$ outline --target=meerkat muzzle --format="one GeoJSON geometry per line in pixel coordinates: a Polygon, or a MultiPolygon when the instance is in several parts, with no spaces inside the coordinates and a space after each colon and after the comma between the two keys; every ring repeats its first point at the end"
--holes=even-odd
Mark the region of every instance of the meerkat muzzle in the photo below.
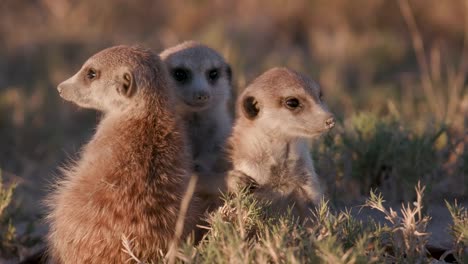
{"type": "Polygon", "coordinates": [[[329,129],[333,128],[335,125],[335,121],[334,117],[332,117],[328,119],[325,122],[326,128],[329,129]]]}

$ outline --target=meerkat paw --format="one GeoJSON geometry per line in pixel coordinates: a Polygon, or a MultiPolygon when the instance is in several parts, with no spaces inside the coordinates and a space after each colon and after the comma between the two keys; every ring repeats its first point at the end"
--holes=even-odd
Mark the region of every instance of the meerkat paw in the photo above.
{"type": "Polygon", "coordinates": [[[257,181],[248,175],[238,170],[233,170],[228,173],[227,182],[228,190],[231,192],[235,192],[243,189],[247,189],[250,193],[251,192],[259,187],[259,185],[257,181]]]}

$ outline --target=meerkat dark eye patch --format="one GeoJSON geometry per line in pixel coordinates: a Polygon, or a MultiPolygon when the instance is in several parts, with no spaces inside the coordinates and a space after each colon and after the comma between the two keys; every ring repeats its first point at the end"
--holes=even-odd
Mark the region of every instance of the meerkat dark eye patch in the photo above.
{"type": "Polygon", "coordinates": [[[219,69],[215,68],[212,69],[207,72],[207,76],[208,80],[212,82],[216,81],[219,77],[219,69]]]}
{"type": "Polygon", "coordinates": [[[86,77],[89,80],[93,80],[97,78],[98,77],[98,73],[94,68],[90,68],[87,70],[86,77]]]}
{"type": "Polygon", "coordinates": [[[180,67],[178,68],[174,68],[172,71],[172,75],[175,80],[180,83],[184,83],[188,81],[189,81],[190,77],[190,72],[189,70],[185,68],[180,67]]]}
{"type": "Polygon", "coordinates": [[[129,98],[135,93],[136,89],[136,87],[133,76],[131,73],[126,72],[126,73],[123,74],[121,82],[118,86],[117,89],[118,93],[126,97],[130,97],[129,98]]]}
{"type": "Polygon", "coordinates": [[[228,66],[227,64],[226,68],[226,72],[229,83],[233,82],[232,81],[232,70],[229,64],[228,66]]]}
{"type": "Polygon", "coordinates": [[[249,96],[245,98],[242,103],[242,108],[245,115],[248,119],[253,119],[258,115],[260,111],[260,107],[258,102],[255,97],[251,96],[249,96]]]}
{"type": "Polygon", "coordinates": [[[290,97],[285,99],[284,104],[285,107],[291,110],[294,110],[300,107],[300,103],[299,99],[298,99],[294,97],[290,97]]]}

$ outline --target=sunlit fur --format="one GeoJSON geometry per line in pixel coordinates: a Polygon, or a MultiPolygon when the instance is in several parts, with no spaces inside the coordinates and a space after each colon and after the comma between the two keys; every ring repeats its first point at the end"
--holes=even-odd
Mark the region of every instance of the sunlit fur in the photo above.
{"type": "Polygon", "coordinates": [[[102,51],[91,57],[77,74],[59,86],[63,97],[81,106],[98,109],[105,113],[89,143],[84,146],[78,160],[63,170],[63,178],[58,181],[54,191],[48,198],[50,230],[48,237],[49,247],[49,254],[55,263],[125,263],[130,256],[122,251],[122,235],[132,239],[133,251],[142,260],[156,259],[167,247],[174,235],[174,230],[179,211],[181,199],[185,191],[188,178],[189,159],[183,132],[173,112],[173,98],[166,70],[157,55],[141,48],[121,46],[117,46],[102,51]],[[122,76],[125,72],[133,77],[135,92],[125,95],[118,91],[123,81],[122,76]],[[91,82],[85,81],[86,69],[91,66],[100,72],[100,76],[91,82]]]}
{"type": "Polygon", "coordinates": [[[320,97],[320,87],[315,82],[296,72],[285,68],[274,68],[261,75],[250,84],[239,97],[237,104],[237,116],[232,135],[229,140],[233,168],[228,177],[228,186],[231,191],[250,185],[253,192],[260,197],[272,201],[274,206],[284,210],[289,206],[294,205],[297,212],[301,215],[307,214],[309,206],[318,203],[323,194],[309,151],[307,140],[324,132],[330,128],[333,117],[320,97]],[[302,105],[294,110],[288,109],[284,104],[288,98],[297,98],[302,105]],[[257,109],[259,113],[249,116],[249,109],[245,108],[247,98],[254,98],[252,107],[257,109]]]}
{"type": "Polygon", "coordinates": [[[187,69],[192,76],[186,83],[177,82],[174,77],[172,78],[175,84],[177,103],[177,112],[183,119],[188,135],[194,162],[194,169],[199,177],[199,183],[197,187],[197,195],[204,199],[209,204],[213,202],[218,198],[220,191],[225,189],[224,175],[228,167],[225,151],[225,145],[232,128],[232,118],[228,108],[228,102],[231,97],[232,90],[231,83],[231,69],[222,56],[216,51],[202,44],[192,41],[188,41],[167,49],[161,53],[161,58],[165,62],[170,73],[179,68],[187,69]],[[192,94],[201,91],[209,95],[210,99],[198,104],[192,94]],[[216,81],[211,83],[206,74],[212,69],[218,69],[219,76],[216,81]]]}

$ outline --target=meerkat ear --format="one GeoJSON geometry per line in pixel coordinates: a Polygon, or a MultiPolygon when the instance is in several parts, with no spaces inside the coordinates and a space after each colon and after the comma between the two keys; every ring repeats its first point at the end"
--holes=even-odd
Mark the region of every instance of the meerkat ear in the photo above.
{"type": "Polygon", "coordinates": [[[117,89],[118,93],[126,97],[130,97],[129,98],[134,94],[136,90],[136,86],[134,78],[132,74],[128,72],[124,72],[122,78],[122,80],[117,89]]]}
{"type": "Polygon", "coordinates": [[[260,111],[260,105],[256,98],[252,96],[248,96],[244,98],[242,102],[242,109],[243,113],[247,118],[252,120],[256,118],[258,115],[260,111]]]}

